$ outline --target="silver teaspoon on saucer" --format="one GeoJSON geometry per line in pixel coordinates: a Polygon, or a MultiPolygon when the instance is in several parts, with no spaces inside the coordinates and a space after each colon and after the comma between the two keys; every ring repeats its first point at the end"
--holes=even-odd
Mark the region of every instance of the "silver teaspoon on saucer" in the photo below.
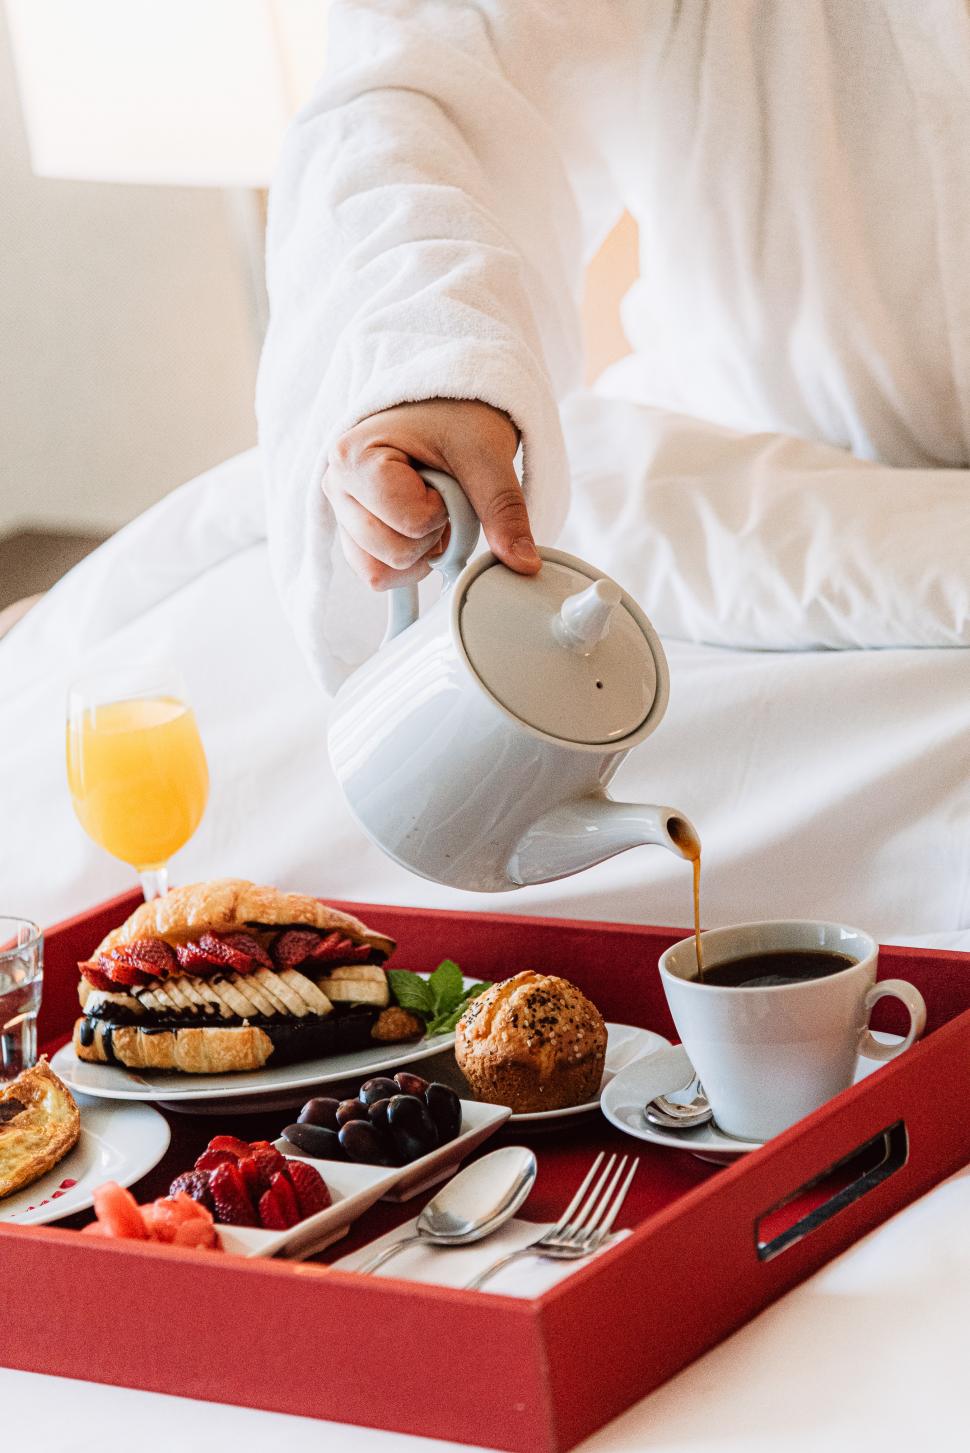
{"type": "Polygon", "coordinates": [[[531,1191],[537,1172],[536,1157],[531,1150],[519,1145],[496,1150],[467,1166],[435,1194],[420,1213],[416,1223],[416,1234],[393,1243],[356,1270],[364,1274],[371,1273],[408,1245],[423,1242],[443,1246],[463,1245],[485,1238],[511,1218],[531,1191]]]}
{"type": "Polygon", "coordinates": [[[648,1102],[644,1109],[644,1116],[648,1122],[662,1129],[685,1130],[707,1123],[713,1119],[713,1111],[700,1083],[695,1076],[696,1092],[691,1101],[684,1103],[676,1101],[663,1094],[658,1095],[648,1102]]]}

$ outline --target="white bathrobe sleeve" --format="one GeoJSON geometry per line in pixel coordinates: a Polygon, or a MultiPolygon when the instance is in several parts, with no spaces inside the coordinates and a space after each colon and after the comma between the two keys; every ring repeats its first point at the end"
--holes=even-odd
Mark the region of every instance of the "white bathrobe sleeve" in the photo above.
{"type": "Polygon", "coordinates": [[[596,138],[604,133],[597,111],[619,109],[626,79],[625,6],[591,27],[588,5],[494,0],[357,0],[332,6],[327,75],[289,135],[271,197],[268,254],[271,321],[260,370],[257,407],[268,485],[268,530],[275,577],[303,650],[330,688],[378,643],[386,602],[358,582],[344,562],[321,481],[329,446],[339,434],[367,415],[401,402],[440,397],[479,399],[507,412],[521,433],[524,487],[537,535],[552,538],[566,514],[569,480],[556,403],[580,378],[581,354],[578,302],[583,262],[621,210],[596,138]]]}

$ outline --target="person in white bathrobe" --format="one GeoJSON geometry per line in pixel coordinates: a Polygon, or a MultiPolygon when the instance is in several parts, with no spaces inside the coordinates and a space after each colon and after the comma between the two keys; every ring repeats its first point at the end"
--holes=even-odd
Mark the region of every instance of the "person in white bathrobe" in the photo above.
{"type": "Polygon", "coordinates": [[[945,476],[948,511],[962,499],[970,453],[970,87],[970,12],[965,0],[650,0],[338,0],[332,6],[327,75],[289,135],[271,197],[268,253],[271,319],[260,375],[257,411],[268,478],[270,547],[284,602],[309,659],[330,686],[376,643],[377,615],[354,591],[351,574],[379,589],[424,575],[444,522],[440,501],[413,470],[415,460],[458,475],[496,554],[517,571],[538,569],[533,538],[551,543],[567,512],[570,476],[559,410],[582,376],[578,303],[584,266],[626,207],[639,225],[640,277],[622,307],[632,355],[611,369],[597,393],[641,408],[632,438],[643,510],[624,516],[622,548],[646,562],[639,597],[661,627],[701,639],[756,646],[967,643],[967,602],[944,607],[928,640],[911,583],[872,602],[858,581],[858,618],[829,640],[832,604],[814,611],[841,525],[800,553],[805,498],[821,511],[864,497],[880,528],[904,530],[945,476]],[[790,568],[763,609],[760,598],[780,550],[790,568]],[[685,544],[675,585],[657,535],[685,544]],[[879,622],[899,609],[904,639],[881,639],[879,622]],[[523,496],[512,464],[521,443],[523,496]]]}

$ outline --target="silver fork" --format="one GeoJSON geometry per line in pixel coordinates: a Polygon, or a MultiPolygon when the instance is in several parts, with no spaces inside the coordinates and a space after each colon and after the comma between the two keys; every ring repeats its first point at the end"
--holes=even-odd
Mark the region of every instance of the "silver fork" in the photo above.
{"type": "Polygon", "coordinates": [[[640,1161],[635,1158],[626,1171],[630,1157],[625,1155],[617,1162],[617,1154],[612,1154],[593,1188],[588,1190],[604,1159],[605,1152],[600,1152],[576,1193],[557,1223],[534,1241],[499,1259],[466,1284],[466,1289],[478,1289],[498,1271],[518,1259],[528,1256],[538,1256],[557,1259],[575,1259],[589,1254],[599,1248],[609,1235],[640,1161]]]}

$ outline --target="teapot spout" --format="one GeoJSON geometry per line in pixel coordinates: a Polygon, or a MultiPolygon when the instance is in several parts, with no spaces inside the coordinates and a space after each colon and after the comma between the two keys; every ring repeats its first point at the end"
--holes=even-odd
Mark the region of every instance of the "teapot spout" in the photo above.
{"type": "Polygon", "coordinates": [[[595,865],[635,846],[657,844],[691,861],[700,854],[700,840],[691,822],[672,807],[618,802],[599,792],[564,803],[543,815],[521,837],[508,863],[510,879],[519,886],[559,879],[595,865]]]}

